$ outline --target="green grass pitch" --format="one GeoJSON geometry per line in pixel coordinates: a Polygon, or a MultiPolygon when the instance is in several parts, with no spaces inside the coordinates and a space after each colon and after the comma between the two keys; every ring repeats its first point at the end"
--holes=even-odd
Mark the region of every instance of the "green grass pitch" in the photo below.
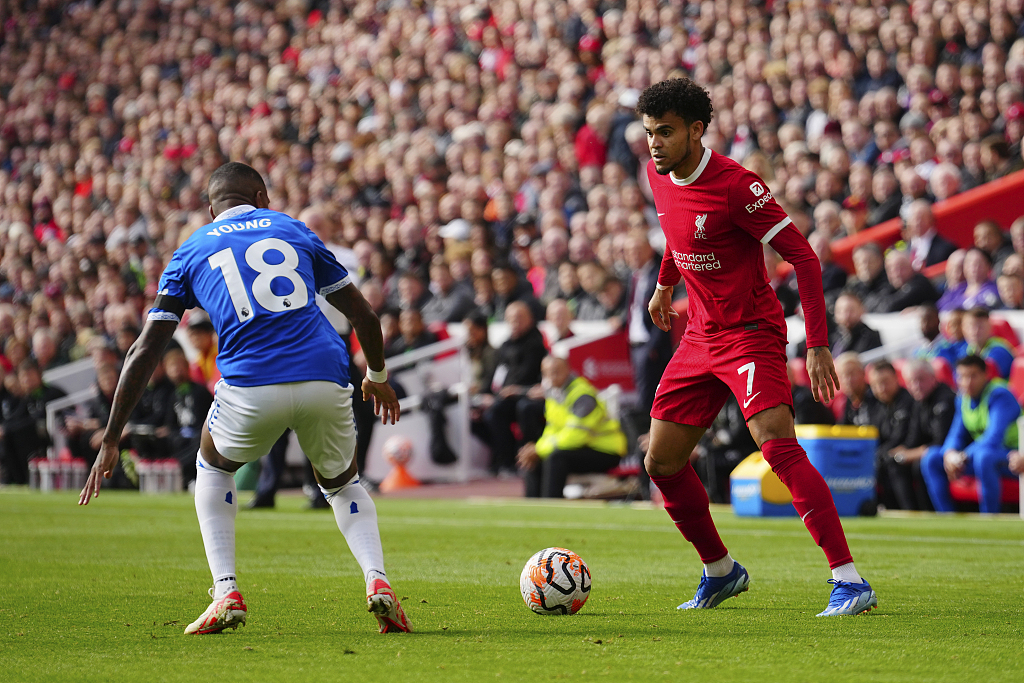
{"type": "Polygon", "coordinates": [[[661,511],[615,505],[378,499],[377,504],[389,575],[418,633],[381,636],[365,609],[363,581],[330,512],[301,510],[298,498],[281,498],[277,511],[240,511],[237,524],[239,583],[250,607],[247,626],[214,636],[183,636],[183,628],[207,607],[210,579],[190,497],[105,492],[86,509],[75,506],[75,495],[0,491],[0,681],[405,681],[575,680],[638,681],[953,681],[1022,681],[1024,672],[1021,571],[1024,566],[1024,522],[1014,518],[924,517],[844,520],[858,564],[879,594],[880,608],[867,616],[819,619],[830,589],[825,561],[798,520],[739,519],[724,507],[714,513],[730,551],[751,571],[751,590],[709,611],[678,612],[674,606],[692,596],[699,574],[699,560],[661,511]],[[593,594],[579,615],[541,618],[524,607],[517,584],[522,565],[536,550],[557,544],[579,552],[593,573],[593,594]]]}

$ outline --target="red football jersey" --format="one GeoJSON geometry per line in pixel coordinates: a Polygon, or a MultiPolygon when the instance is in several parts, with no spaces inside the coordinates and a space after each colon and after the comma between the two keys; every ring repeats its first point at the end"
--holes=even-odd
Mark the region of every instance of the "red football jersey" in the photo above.
{"type": "MultiPolygon", "coordinates": [[[[764,263],[763,247],[792,222],[759,177],[736,162],[706,148],[701,162],[691,176],[681,181],[669,174],[658,175],[652,159],[647,168],[657,211],[667,243],[659,277],[660,285],[676,285],[682,277],[689,299],[687,335],[709,337],[727,329],[756,325],[761,329],[775,330],[785,338],[786,326],[781,306],[769,282],[764,263]]],[[[820,320],[809,319],[808,329],[822,334],[812,334],[816,343],[827,342],[824,327],[824,301],[821,297],[820,320]]],[[[819,318],[817,309],[810,318],[819,318]]]]}

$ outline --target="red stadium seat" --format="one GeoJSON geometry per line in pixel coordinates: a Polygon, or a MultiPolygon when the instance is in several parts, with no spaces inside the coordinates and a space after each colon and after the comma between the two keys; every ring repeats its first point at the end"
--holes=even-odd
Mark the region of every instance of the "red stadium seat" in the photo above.
{"type": "Polygon", "coordinates": [[[832,411],[837,423],[841,423],[845,410],[847,399],[846,395],[840,392],[838,392],[831,403],[827,404],[828,408],[832,411]]]}
{"type": "Polygon", "coordinates": [[[1008,384],[1008,388],[1020,402],[1024,396],[1024,357],[1019,357],[1014,359],[1011,368],[1008,384]]]}
{"type": "Polygon", "coordinates": [[[952,367],[946,359],[941,357],[931,358],[931,364],[937,379],[951,387],[956,389],[956,385],[955,378],[952,367]]]}
{"type": "Polygon", "coordinates": [[[806,369],[806,361],[802,358],[795,358],[788,361],[791,381],[799,386],[810,387],[810,383],[809,376],[806,369]]]}
{"type": "Polygon", "coordinates": [[[901,387],[906,388],[906,384],[903,375],[907,360],[902,358],[898,358],[891,361],[895,371],[898,383],[901,387]]]}
{"type": "MultiPolygon", "coordinates": [[[[979,499],[980,487],[975,477],[964,476],[950,482],[950,494],[953,499],[960,502],[972,502],[977,503],[979,499]]],[[[1019,501],[1019,479],[1001,478],[1001,492],[1000,501],[1004,504],[1012,504],[1019,501]]]]}
{"type": "Polygon", "coordinates": [[[990,358],[985,359],[987,370],[987,376],[988,380],[996,379],[1000,377],[999,366],[990,358]]]}
{"type": "Polygon", "coordinates": [[[1016,350],[1020,345],[1020,340],[1016,332],[1007,320],[991,316],[990,321],[993,335],[1004,339],[1016,350]]]}

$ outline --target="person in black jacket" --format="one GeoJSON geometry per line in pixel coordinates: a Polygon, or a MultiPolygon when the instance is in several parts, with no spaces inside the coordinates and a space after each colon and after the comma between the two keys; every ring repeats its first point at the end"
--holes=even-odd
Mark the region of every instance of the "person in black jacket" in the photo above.
{"type": "Polygon", "coordinates": [[[935,223],[931,202],[926,199],[918,199],[909,204],[903,229],[904,240],[908,243],[913,267],[918,270],[946,261],[956,249],[956,245],[944,238],[936,232],[935,223]]]}
{"type": "Polygon", "coordinates": [[[17,373],[20,392],[18,399],[12,403],[3,423],[3,460],[0,464],[0,483],[28,484],[28,464],[31,459],[44,456],[51,440],[46,427],[46,403],[66,395],[63,390],[43,383],[40,370],[34,358],[27,358],[19,364],[17,373]]]}
{"type": "Polygon", "coordinates": [[[915,272],[906,253],[898,250],[892,250],[885,256],[885,271],[894,291],[889,295],[887,311],[892,312],[898,312],[912,306],[936,302],[940,296],[928,278],[919,272],[915,272]]]}
{"type": "Polygon", "coordinates": [[[879,499],[888,509],[903,508],[895,492],[896,487],[890,478],[891,469],[886,467],[890,451],[904,443],[907,438],[911,414],[914,406],[914,399],[907,390],[899,385],[894,367],[890,362],[882,360],[871,364],[869,371],[869,383],[872,393],[878,401],[877,411],[874,422],[880,432],[876,451],[876,475],[879,499]]]}
{"type": "MultiPolygon", "coordinates": [[[[510,427],[520,419],[520,412],[536,406],[524,406],[520,409],[520,403],[537,403],[525,395],[541,380],[541,362],[547,353],[542,334],[538,329],[529,305],[521,301],[515,301],[506,306],[505,319],[510,328],[511,337],[497,350],[491,388],[494,394],[480,396],[489,403],[484,416],[490,430],[492,456],[491,469],[495,474],[505,472],[513,474],[516,470],[516,454],[519,447],[510,427]]],[[[540,402],[540,425],[543,430],[543,402],[540,402]]],[[[529,419],[524,420],[528,425],[536,422],[536,415],[531,414],[529,419]]],[[[530,435],[523,434],[528,439],[530,435]]]]}
{"type": "Polygon", "coordinates": [[[168,431],[171,457],[179,461],[182,473],[182,482],[185,487],[196,478],[196,460],[195,453],[198,452],[202,425],[206,417],[213,399],[206,387],[190,380],[187,357],[180,348],[171,347],[164,353],[164,362],[167,378],[173,389],[172,399],[165,408],[163,427],[168,431]]]}
{"type": "Polygon", "coordinates": [[[841,354],[850,351],[861,353],[868,350],[880,347],[882,343],[879,333],[862,322],[864,308],[860,298],[855,291],[847,290],[836,301],[834,317],[836,322],[836,330],[830,334],[830,343],[832,354],[837,357],[841,354]]]}
{"type": "Polygon", "coordinates": [[[846,290],[855,292],[863,305],[864,310],[871,312],[887,312],[887,303],[893,291],[885,272],[883,256],[879,247],[873,243],[867,243],[859,246],[853,251],[853,260],[856,277],[847,284],[846,290]]]}
{"type": "Polygon", "coordinates": [[[845,399],[843,414],[837,423],[842,425],[865,426],[874,425],[878,410],[878,401],[874,396],[866,380],[864,368],[856,352],[846,352],[836,357],[835,366],[840,382],[840,390],[845,399]]]}
{"type": "Polygon", "coordinates": [[[933,509],[921,471],[921,459],[928,448],[943,444],[954,418],[956,394],[949,386],[937,380],[932,366],[926,360],[916,359],[908,362],[904,368],[903,374],[906,385],[915,402],[911,414],[906,439],[902,444],[891,449],[885,459],[885,466],[889,472],[889,480],[900,507],[904,509],[927,510],[933,509]]]}

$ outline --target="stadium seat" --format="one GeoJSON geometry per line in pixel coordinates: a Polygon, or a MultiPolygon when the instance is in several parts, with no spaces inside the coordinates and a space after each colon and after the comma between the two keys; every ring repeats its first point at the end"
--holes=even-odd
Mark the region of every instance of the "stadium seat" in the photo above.
{"type": "Polygon", "coordinates": [[[1020,345],[1020,340],[1016,332],[1007,320],[1000,318],[992,317],[990,318],[992,333],[994,336],[1003,338],[1013,347],[1015,352],[1020,345]]]}
{"type": "Polygon", "coordinates": [[[1024,396],[1024,357],[1016,357],[1012,364],[1008,384],[1008,388],[1020,402],[1024,396]]]}
{"type": "Polygon", "coordinates": [[[832,402],[826,405],[832,412],[838,424],[841,423],[844,414],[847,398],[845,394],[838,392],[835,396],[832,402]]]}
{"type": "Polygon", "coordinates": [[[955,377],[951,366],[945,358],[937,357],[931,359],[931,364],[937,379],[956,390],[955,377]]]}
{"type": "MultiPolygon", "coordinates": [[[[978,503],[980,488],[976,477],[964,476],[950,482],[950,495],[957,502],[978,503]]],[[[1003,477],[1001,481],[1001,493],[1000,500],[1002,504],[1011,504],[1019,502],[1019,480],[1003,477]]]]}
{"type": "Polygon", "coordinates": [[[898,358],[891,361],[895,371],[898,383],[901,387],[906,388],[906,384],[903,375],[907,360],[902,358],[898,358]]]}
{"type": "Polygon", "coordinates": [[[809,376],[806,369],[806,362],[804,358],[793,358],[788,361],[790,372],[791,381],[799,386],[810,387],[810,383],[809,376]]]}

